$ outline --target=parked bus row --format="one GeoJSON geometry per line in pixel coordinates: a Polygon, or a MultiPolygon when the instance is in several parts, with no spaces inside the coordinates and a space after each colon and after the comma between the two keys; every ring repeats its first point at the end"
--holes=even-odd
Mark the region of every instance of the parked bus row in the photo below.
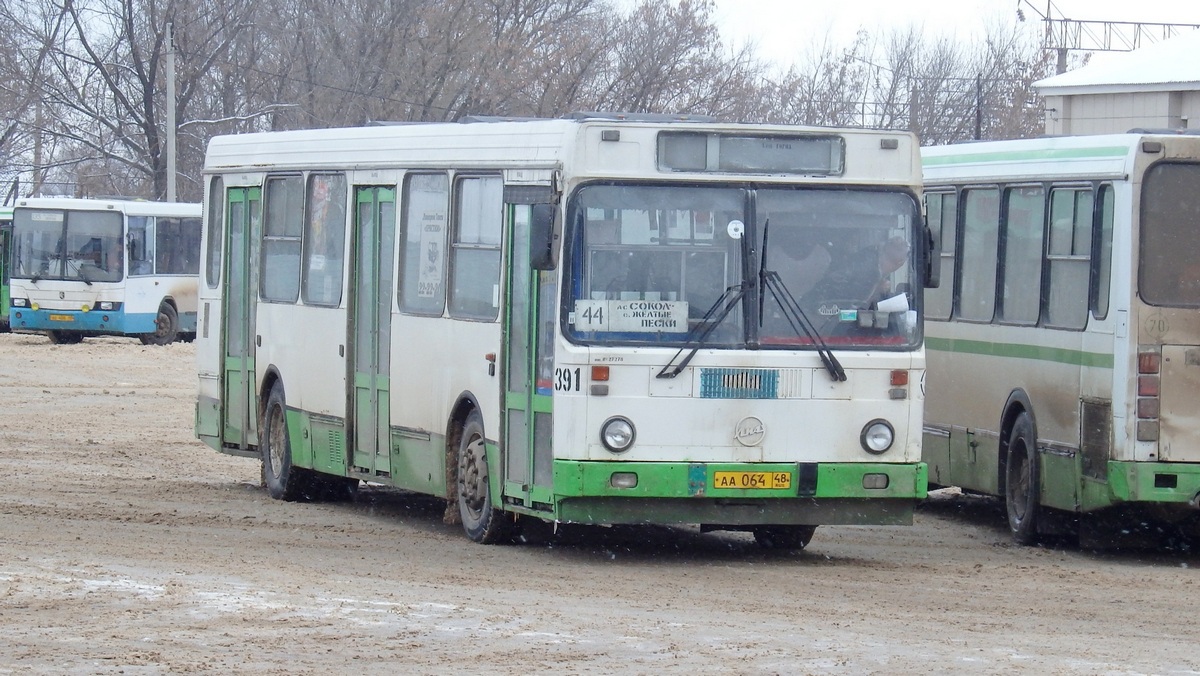
{"type": "Polygon", "coordinates": [[[703,529],[748,530],[765,546],[803,548],[819,524],[906,524],[928,485],[1001,497],[1015,541],[1034,544],[1045,534],[1115,532],[1148,521],[1194,528],[1200,508],[1200,427],[1191,412],[1200,386],[1200,272],[1188,245],[1200,213],[1200,136],[1141,133],[969,144],[920,150],[909,134],[580,115],[577,119],[390,126],[217,137],[208,147],[203,247],[198,205],[28,198],[0,216],[3,278],[12,280],[11,326],[71,343],[86,335],[127,334],[158,344],[199,331],[197,435],[216,450],[259,458],[269,493],[283,500],[346,496],[363,480],[441,496],[473,540],[507,540],[528,520],[609,524],[700,524],[703,529]]]}
{"type": "Polygon", "coordinates": [[[201,205],[139,201],[54,198],[19,198],[10,211],[11,220],[2,229],[5,318],[13,331],[44,332],[55,344],[77,343],[87,336],[110,335],[138,336],[143,343],[161,345],[194,336],[196,324],[197,279],[200,261],[201,205]]]}

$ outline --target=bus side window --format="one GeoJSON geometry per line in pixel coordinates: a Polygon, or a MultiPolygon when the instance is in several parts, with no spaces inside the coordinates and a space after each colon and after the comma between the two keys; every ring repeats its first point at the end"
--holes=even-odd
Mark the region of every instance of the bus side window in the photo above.
{"type": "Polygon", "coordinates": [[[309,177],[304,241],[303,300],[306,304],[336,306],[340,304],[343,290],[344,253],[347,215],[346,210],[347,190],[345,174],[314,174],[309,177]]]}
{"type": "Polygon", "coordinates": [[[401,310],[409,313],[427,315],[442,315],[445,298],[445,274],[449,195],[448,177],[443,174],[414,174],[407,177],[404,186],[404,213],[400,257],[399,294],[401,310]]]}
{"type": "Polygon", "coordinates": [[[926,290],[925,295],[926,317],[932,319],[949,319],[951,315],[954,288],[955,268],[956,220],[958,201],[956,193],[926,193],[928,226],[935,234],[940,245],[941,269],[941,282],[938,287],[926,290]]]}
{"type": "Polygon", "coordinates": [[[1006,191],[1007,206],[1004,233],[1003,259],[1001,266],[1003,280],[1001,314],[1002,320],[1007,323],[1031,325],[1036,324],[1040,315],[1045,193],[1045,189],[1040,186],[1015,186],[1006,191]]]}
{"type": "Polygon", "coordinates": [[[263,229],[261,294],[264,300],[291,303],[295,303],[299,298],[303,192],[304,188],[302,176],[270,177],[267,182],[263,229]]]}
{"type": "Polygon", "coordinates": [[[452,277],[449,308],[450,316],[490,321],[497,319],[499,306],[500,246],[503,217],[503,186],[501,178],[496,176],[462,178],[456,182],[456,224],[451,252],[453,258],[451,262],[452,277]]]}
{"type": "Polygon", "coordinates": [[[209,202],[207,212],[206,273],[205,277],[208,287],[215,289],[220,282],[225,204],[226,197],[223,182],[219,176],[212,180],[209,190],[209,202]]]}
{"type": "Polygon", "coordinates": [[[999,217],[999,190],[995,188],[971,189],[964,191],[963,257],[958,314],[964,320],[991,321],[994,316],[995,307],[999,217]]]}
{"type": "Polygon", "coordinates": [[[150,217],[129,216],[128,221],[128,245],[127,249],[131,275],[142,275],[153,274],[155,218],[150,217]]]}
{"type": "Polygon", "coordinates": [[[1097,232],[1098,243],[1095,250],[1098,258],[1094,265],[1096,278],[1093,287],[1092,315],[1098,319],[1105,319],[1108,313],[1110,297],[1113,229],[1114,215],[1114,194],[1112,185],[1101,185],[1099,203],[1100,207],[1097,232]]]}
{"type": "Polygon", "coordinates": [[[1046,325],[1057,328],[1080,329],[1086,324],[1088,312],[1090,261],[1092,247],[1093,195],[1091,188],[1058,188],[1051,190],[1050,229],[1047,253],[1049,268],[1048,292],[1044,316],[1046,325]]]}

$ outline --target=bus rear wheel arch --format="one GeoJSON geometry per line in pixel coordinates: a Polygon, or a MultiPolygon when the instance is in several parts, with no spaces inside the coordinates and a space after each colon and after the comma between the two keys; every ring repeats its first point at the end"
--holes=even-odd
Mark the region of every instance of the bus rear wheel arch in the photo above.
{"type": "Polygon", "coordinates": [[[163,301],[160,305],[155,318],[155,331],[150,333],[142,334],[138,337],[144,345],[167,345],[175,341],[179,332],[179,322],[177,310],[168,301],[163,301]]]}

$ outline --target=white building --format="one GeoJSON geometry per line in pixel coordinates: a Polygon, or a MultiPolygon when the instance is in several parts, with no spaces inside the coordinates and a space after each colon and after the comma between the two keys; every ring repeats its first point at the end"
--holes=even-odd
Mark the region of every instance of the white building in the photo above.
{"type": "Polygon", "coordinates": [[[1200,29],[1129,52],[1104,54],[1085,67],[1033,83],[1045,102],[1045,130],[1048,135],[1073,135],[1119,133],[1135,128],[1180,130],[1200,127],[1200,29]]]}

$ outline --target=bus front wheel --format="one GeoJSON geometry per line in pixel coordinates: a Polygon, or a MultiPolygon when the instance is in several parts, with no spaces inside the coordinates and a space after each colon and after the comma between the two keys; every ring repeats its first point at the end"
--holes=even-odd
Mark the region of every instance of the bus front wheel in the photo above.
{"type": "Polygon", "coordinates": [[[275,499],[291,501],[304,499],[307,486],[307,476],[303,470],[292,466],[286,418],[286,408],[282,383],[276,382],[271,390],[260,428],[261,432],[260,447],[262,458],[262,480],[270,496],[275,499]]]}
{"type": "Polygon", "coordinates": [[[77,332],[57,331],[52,330],[47,333],[49,339],[52,344],[61,345],[68,345],[81,343],[83,339],[83,335],[77,332]]]}
{"type": "Polygon", "coordinates": [[[753,529],[753,535],[757,543],[765,549],[786,550],[802,550],[809,544],[818,526],[806,525],[799,525],[787,526],[777,525],[775,526],[761,526],[753,529]]]}
{"type": "Polygon", "coordinates": [[[178,334],[179,325],[177,311],[168,303],[162,303],[157,313],[155,321],[155,332],[140,335],[141,342],[146,345],[167,345],[175,341],[178,334]]]}
{"type": "Polygon", "coordinates": [[[479,412],[473,410],[466,418],[459,437],[458,452],[457,503],[463,526],[468,537],[475,542],[486,544],[501,542],[510,537],[512,523],[504,512],[492,507],[483,423],[479,412]]]}
{"type": "Polygon", "coordinates": [[[1037,460],[1035,435],[1031,416],[1023,411],[1017,418],[1010,433],[1005,474],[1005,502],[1009,525],[1015,542],[1024,545],[1036,544],[1038,534],[1037,527],[1040,496],[1040,470],[1037,460]]]}

